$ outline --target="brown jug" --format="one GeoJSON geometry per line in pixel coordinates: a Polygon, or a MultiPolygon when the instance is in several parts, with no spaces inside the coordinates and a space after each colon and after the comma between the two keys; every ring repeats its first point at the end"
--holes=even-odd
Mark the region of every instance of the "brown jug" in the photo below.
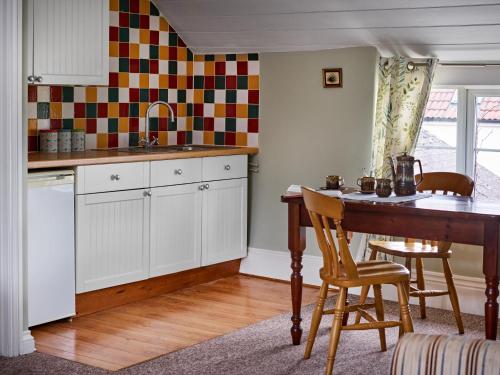
{"type": "Polygon", "coordinates": [[[422,166],[420,160],[416,159],[412,156],[405,153],[396,157],[396,167],[393,158],[389,158],[391,166],[394,185],[394,193],[398,196],[407,196],[416,194],[416,187],[423,181],[422,166]],[[415,181],[414,166],[418,161],[420,172],[420,178],[418,182],[415,181]]]}

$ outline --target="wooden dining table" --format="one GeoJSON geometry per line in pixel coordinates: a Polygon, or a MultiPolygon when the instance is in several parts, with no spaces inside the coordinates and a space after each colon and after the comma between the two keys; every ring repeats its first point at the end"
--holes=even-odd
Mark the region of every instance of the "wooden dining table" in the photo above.
{"type": "MultiPolygon", "coordinates": [[[[485,337],[496,341],[498,318],[498,293],[500,262],[500,202],[494,202],[473,198],[454,196],[432,195],[431,197],[397,204],[393,203],[345,200],[345,211],[342,226],[345,230],[356,232],[444,241],[482,246],[483,271],[485,279],[485,337]]],[[[282,196],[280,200],[288,205],[288,246],[291,256],[291,295],[293,308],[291,333],[293,345],[299,345],[302,333],[301,322],[301,308],[303,279],[301,273],[303,252],[306,246],[305,229],[312,226],[301,195],[296,193],[290,193],[282,196]]]]}

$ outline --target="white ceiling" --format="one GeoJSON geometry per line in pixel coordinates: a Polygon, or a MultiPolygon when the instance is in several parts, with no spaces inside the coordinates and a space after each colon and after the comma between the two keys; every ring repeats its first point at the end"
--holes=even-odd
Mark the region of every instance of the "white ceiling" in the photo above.
{"type": "Polygon", "coordinates": [[[197,53],[259,52],[276,51],[298,51],[328,49],[370,45],[378,47],[382,55],[403,54],[413,57],[437,56],[443,61],[500,61],[500,1],[482,0],[155,0],[156,4],[188,46],[197,53]]]}

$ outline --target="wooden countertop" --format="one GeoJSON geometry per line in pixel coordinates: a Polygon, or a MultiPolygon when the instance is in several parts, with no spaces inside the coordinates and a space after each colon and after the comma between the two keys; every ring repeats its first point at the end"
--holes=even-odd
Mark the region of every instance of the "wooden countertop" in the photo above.
{"type": "Polygon", "coordinates": [[[258,153],[258,148],[242,147],[206,146],[206,149],[189,151],[142,152],[130,151],[120,151],[111,149],[107,150],[89,150],[80,152],[60,153],[46,153],[38,152],[28,153],[28,169],[39,169],[65,167],[72,167],[84,165],[145,161],[179,159],[231,155],[252,155],[258,153]]]}

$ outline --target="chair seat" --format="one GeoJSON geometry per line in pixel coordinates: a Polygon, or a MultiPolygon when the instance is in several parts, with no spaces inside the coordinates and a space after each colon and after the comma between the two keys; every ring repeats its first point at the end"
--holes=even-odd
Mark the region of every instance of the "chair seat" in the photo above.
{"type": "Polygon", "coordinates": [[[359,276],[359,279],[349,279],[344,269],[341,267],[338,278],[334,278],[326,273],[323,268],[320,271],[320,277],[325,281],[332,285],[346,288],[376,284],[391,284],[409,280],[409,271],[402,265],[388,261],[378,260],[373,261],[367,261],[356,263],[359,276]]]}
{"type": "Polygon", "coordinates": [[[369,248],[378,252],[382,252],[390,255],[403,257],[422,258],[449,258],[451,255],[451,250],[440,251],[438,247],[430,244],[423,244],[419,242],[410,242],[410,243],[402,241],[380,241],[374,240],[369,242],[369,248]]]}

